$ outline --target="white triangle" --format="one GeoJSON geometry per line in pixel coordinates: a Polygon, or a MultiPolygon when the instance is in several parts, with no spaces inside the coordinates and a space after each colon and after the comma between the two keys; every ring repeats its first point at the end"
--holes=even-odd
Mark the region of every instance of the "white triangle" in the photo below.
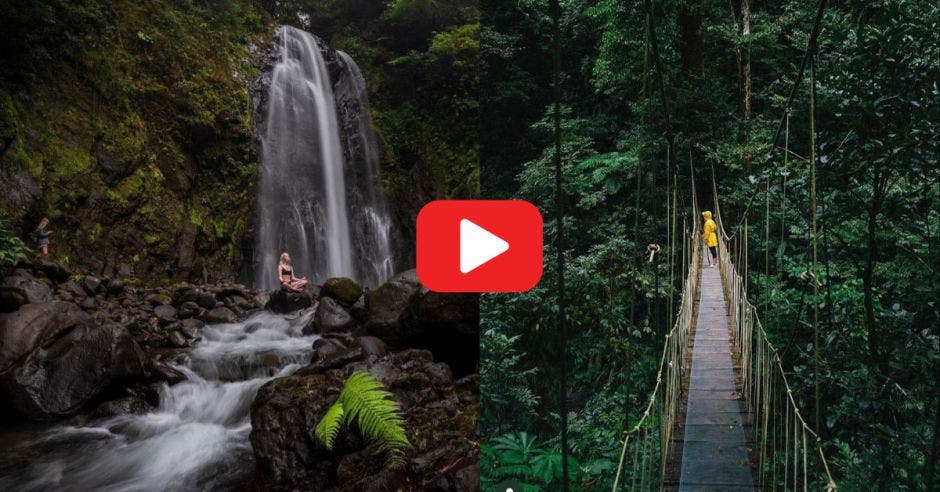
{"type": "Polygon", "coordinates": [[[509,243],[467,219],[461,219],[460,224],[460,271],[465,274],[470,272],[499,255],[509,250],[509,243]]]}

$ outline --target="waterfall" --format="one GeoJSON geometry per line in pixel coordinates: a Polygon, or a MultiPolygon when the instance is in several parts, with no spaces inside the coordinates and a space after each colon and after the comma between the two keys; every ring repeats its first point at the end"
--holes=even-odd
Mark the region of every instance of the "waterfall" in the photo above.
{"type": "Polygon", "coordinates": [[[312,320],[313,312],[309,309],[288,315],[259,312],[240,323],[208,325],[201,332],[202,340],[196,344],[183,362],[174,367],[187,376],[187,380],[171,386],[163,384],[159,391],[159,407],[141,415],[122,415],[94,421],[80,427],[66,425],[56,427],[0,457],[0,490],[36,491],[51,490],[74,491],[101,490],[117,491],[241,489],[253,465],[253,455],[249,439],[250,430],[249,409],[258,389],[273,378],[289,375],[309,361],[313,342],[319,335],[303,335],[303,329],[312,320]]]}
{"type": "Polygon", "coordinates": [[[391,276],[393,268],[389,240],[391,229],[387,205],[379,182],[379,149],[371,125],[364,81],[358,67],[347,55],[329,49],[310,33],[288,26],[278,28],[278,60],[272,70],[261,138],[261,168],[258,192],[255,256],[255,286],[266,289],[278,287],[276,268],[280,252],[286,251],[291,255],[296,274],[318,282],[335,276],[346,276],[371,286],[391,276]]]}
{"type": "Polygon", "coordinates": [[[336,51],[350,74],[338,88],[338,92],[349,95],[350,108],[344,119],[355,124],[345,133],[349,141],[346,146],[361,165],[349,170],[358,178],[350,184],[349,195],[353,204],[363,211],[362,219],[353,223],[353,236],[362,239],[356,242],[356,255],[366,260],[361,263],[360,276],[364,283],[373,285],[394,275],[390,240],[392,228],[387,202],[378,178],[380,174],[380,147],[372,126],[366,83],[359,67],[351,57],[342,51],[336,51]]]}

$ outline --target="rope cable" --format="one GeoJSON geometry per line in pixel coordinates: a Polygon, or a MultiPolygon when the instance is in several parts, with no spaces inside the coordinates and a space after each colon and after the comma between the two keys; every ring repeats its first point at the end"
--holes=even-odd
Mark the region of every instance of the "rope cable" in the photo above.
{"type": "Polygon", "coordinates": [[[559,399],[561,423],[562,486],[564,492],[568,492],[569,482],[568,443],[567,378],[567,334],[565,301],[563,212],[561,151],[560,68],[560,9],[559,0],[550,0],[550,7],[552,18],[553,44],[552,69],[554,138],[554,158],[555,174],[554,193],[556,217],[556,265],[558,306],[557,321],[560,334],[560,384],[559,399]]]}

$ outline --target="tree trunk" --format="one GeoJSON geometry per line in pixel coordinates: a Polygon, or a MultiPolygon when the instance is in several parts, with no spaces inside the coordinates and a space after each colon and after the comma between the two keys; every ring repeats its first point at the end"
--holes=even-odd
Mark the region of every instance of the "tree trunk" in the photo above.
{"type": "Polygon", "coordinates": [[[692,75],[700,75],[704,73],[704,42],[701,30],[702,23],[701,6],[701,0],[695,0],[688,2],[680,2],[678,9],[678,27],[679,33],[678,48],[680,56],[680,64],[683,74],[692,75]]]}
{"type": "Polygon", "coordinates": [[[877,219],[882,205],[884,184],[887,180],[887,172],[882,167],[872,172],[872,200],[869,208],[868,225],[868,243],[865,267],[862,275],[863,287],[865,324],[868,336],[869,354],[872,366],[878,369],[883,374],[885,369],[884,358],[884,350],[880,327],[877,322],[874,311],[873,286],[873,274],[878,252],[878,244],[876,239],[877,227],[877,219]]]}

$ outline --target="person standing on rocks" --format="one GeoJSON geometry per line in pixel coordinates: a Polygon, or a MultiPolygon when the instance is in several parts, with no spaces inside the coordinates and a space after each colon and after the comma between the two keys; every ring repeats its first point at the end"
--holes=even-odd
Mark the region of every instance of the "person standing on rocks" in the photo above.
{"type": "Polygon", "coordinates": [[[47,229],[49,222],[49,218],[43,218],[35,230],[35,234],[38,245],[41,252],[42,256],[48,256],[49,238],[53,231],[47,229]]]}
{"type": "Polygon", "coordinates": [[[283,252],[280,256],[278,268],[280,283],[284,290],[295,292],[299,292],[305,287],[308,282],[305,277],[296,277],[293,271],[290,257],[287,252],[283,252]]]}

